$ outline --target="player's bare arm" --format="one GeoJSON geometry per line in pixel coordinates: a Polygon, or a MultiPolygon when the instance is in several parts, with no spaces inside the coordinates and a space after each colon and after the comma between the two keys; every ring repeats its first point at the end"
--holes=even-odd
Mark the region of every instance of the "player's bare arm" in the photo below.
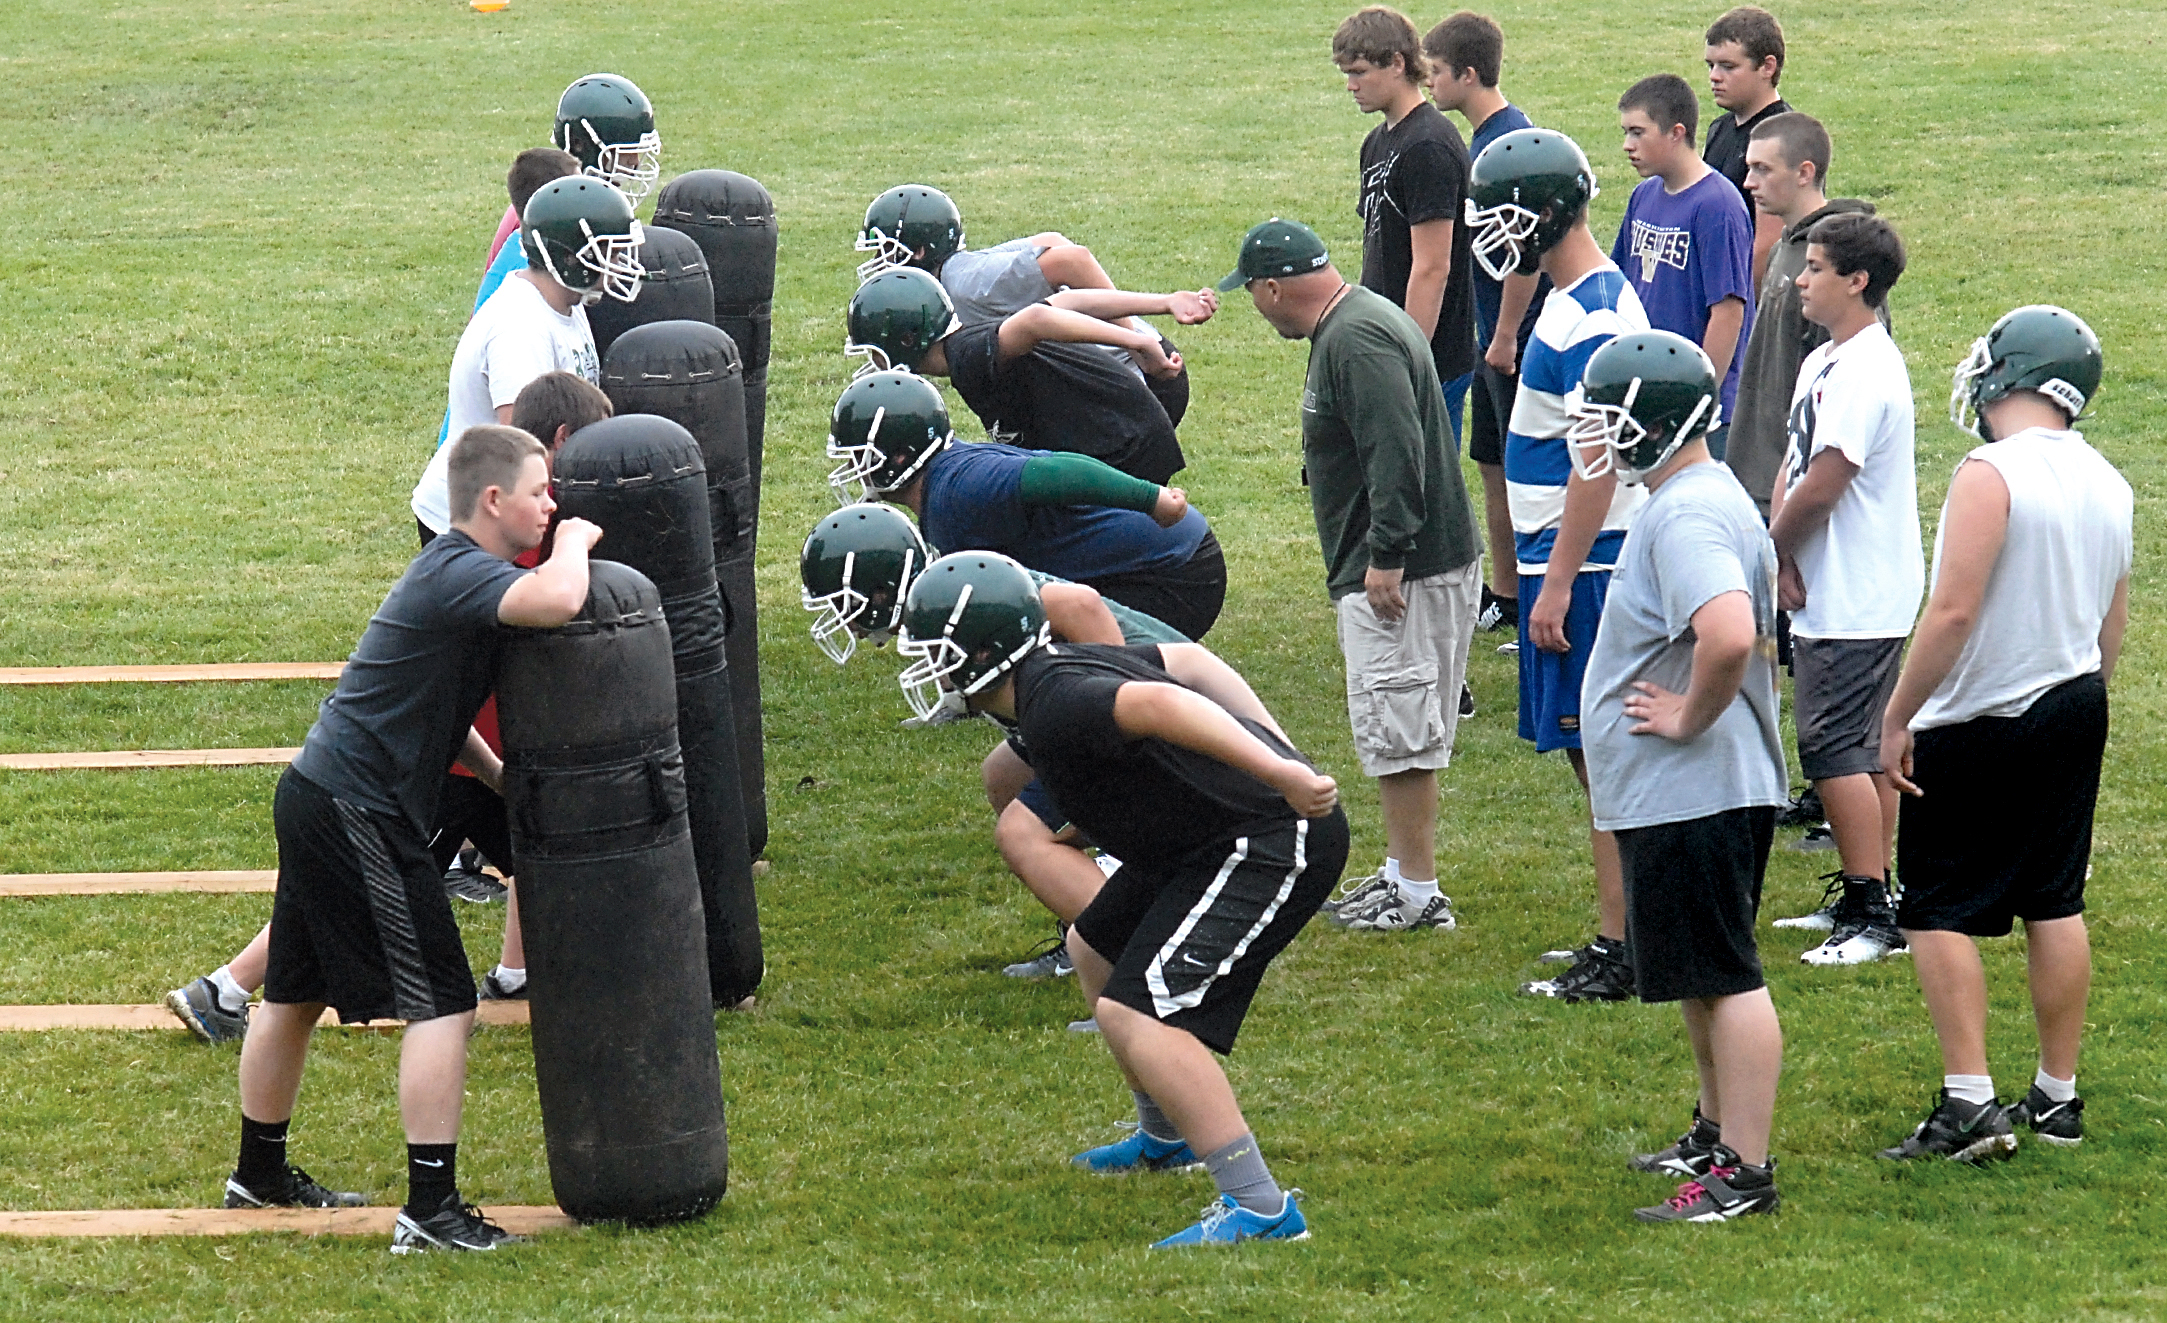
{"type": "MultiPolygon", "coordinates": [[[[1041,302],[1006,319],[1000,326],[997,342],[999,356],[1004,362],[1022,357],[1043,342],[1107,344],[1128,350],[1147,374],[1168,378],[1180,372],[1181,362],[1178,354],[1166,354],[1158,337],[1072,310],[1041,302]]],[[[924,364],[932,362],[930,354],[924,364]]]]}
{"type": "Polygon", "coordinates": [[[573,516],[558,523],[551,557],[540,568],[514,582],[499,603],[497,615],[502,624],[527,628],[555,628],[571,621],[583,607],[588,593],[588,552],[602,537],[602,529],[588,521],[573,516]]]}
{"type": "Polygon", "coordinates": [[[1744,325],[1745,305],[1742,299],[1729,296],[1710,308],[1709,318],[1701,345],[1709,357],[1719,381],[1723,380],[1737,351],[1741,346],[1741,333],[1744,325]]]}
{"type": "Polygon", "coordinates": [[[1067,288],[1045,300],[1054,307],[1067,309],[1109,321],[1135,316],[1169,315],[1182,325],[1198,324],[1209,319],[1218,309],[1218,294],[1210,288],[1161,294],[1094,288],[1067,288]]]}
{"type": "Polygon", "coordinates": [[[501,758],[490,748],[479,732],[470,727],[465,744],[456,761],[491,789],[501,795],[503,791],[502,777],[503,765],[501,758]]]}
{"type": "Polygon", "coordinates": [[[1136,681],[1123,684],[1117,692],[1114,710],[1116,724],[1128,739],[1155,738],[1206,755],[1257,778],[1277,790],[1298,813],[1311,818],[1327,815],[1337,803],[1337,783],[1295,759],[1281,757],[1237,722],[1222,706],[1201,694],[1178,685],[1136,681]]]}
{"type": "Polygon", "coordinates": [[[1692,741],[1707,731],[1736,698],[1758,641],[1749,595],[1742,590],[1720,594],[1696,610],[1691,619],[1694,638],[1692,669],[1687,692],[1679,695],[1647,681],[1637,681],[1622,704],[1626,716],[1637,721],[1630,733],[1656,736],[1678,742],[1692,741]]]}
{"type": "Polygon", "coordinates": [[[1485,352],[1485,362],[1496,372],[1507,375],[1517,375],[1518,332],[1540,282],[1540,275],[1512,273],[1503,279],[1499,317],[1491,342],[1485,352]]]}
{"type": "MultiPolygon", "coordinates": [[[[1806,473],[1794,486],[1784,486],[1779,505],[1772,501],[1771,537],[1781,558],[1794,558],[1800,545],[1827,522],[1828,516],[1861,469],[1832,446],[1813,456],[1806,473]]],[[[2004,487],[2004,515],[2006,519],[2006,491],[2004,487]]]]}
{"type": "Polygon", "coordinates": [[[1584,479],[1576,472],[1568,476],[1564,509],[1546,568],[1542,588],[1529,615],[1529,637],[1540,650],[1557,653],[1570,651],[1565,632],[1565,620],[1575,579],[1602,528],[1617,485],[1614,471],[1592,480],[1584,479]]]}
{"type": "Polygon", "coordinates": [[[1284,739],[1288,737],[1240,674],[1202,644],[1171,644],[1160,647],[1162,667],[1183,684],[1206,696],[1236,716],[1257,722],[1284,739]]]}
{"type": "Polygon", "coordinates": [[[1410,225],[1411,265],[1405,296],[1405,309],[1416,322],[1426,340],[1434,337],[1451,265],[1451,251],[1454,223],[1451,219],[1439,219],[1410,225]]]}
{"type": "Polygon", "coordinates": [[[1099,593],[1086,585],[1069,583],[1046,583],[1039,588],[1041,601],[1054,637],[1067,642],[1121,645],[1125,640],[1118,623],[1099,593]]]}

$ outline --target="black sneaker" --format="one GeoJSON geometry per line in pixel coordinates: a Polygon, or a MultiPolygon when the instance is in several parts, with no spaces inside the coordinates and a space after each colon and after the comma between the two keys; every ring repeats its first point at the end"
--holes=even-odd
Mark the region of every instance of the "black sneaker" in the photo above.
{"type": "Polygon", "coordinates": [[[1074,974],[1074,964],[1066,946],[1065,931],[1055,936],[1022,961],[1004,966],[1002,973],[1008,977],[1033,981],[1065,977],[1074,974]]]}
{"type": "Polygon", "coordinates": [[[391,1252],[402,1255],[433,1250],[474,1251],[493,1251],[501,1245],[524,1243],[525,1237],[514,1235],[483,1217],[479,1207],[464,1203],[455,1192],[433,1213],[419,1219],[408,1209],[402,1208],[396,1217],[391,1252]]]}
{"type": "Polygon", "coordinates": [[[1621,1002],[1633,997],[1634,979],[1630,964],[1624,959],[1622,945],[1615,948],[1599,940],[1581,949],[1575,962],[1563,973],[1554,978],[1529,981],[1518,989],[1524,995],[1550,998],[1572,1003],[1591,1001],[1621,1002]]]}
{"type": "Polygon", "coordinates": [[[483,977],[478,992],[478,999],[486,1001],[528,1000],[530,981],[523,980],[516,988],[507,987],[499,978],[496,970],[492,969],[483,977]]]}
{"type": "Polygon", "coordinates": [[[272,1190],[254,1190],[242,1184],[236,1171],[225,1183],[223,1206],[228,1209],[283,1207],[319,1208],[361,1207],[365,1205],[365,1197],[361,1193],[332,1191],[317,1183],[303,1170],[289,1164],[285,1170],[286,1181],[283,1188],[272,1190]]]}
{"type": "Polygon", "coordinates": [[[1696,1104],[1691,1126],[1671,1147],[1654,1153],[1635,1155],[1629,1158],[1629,1169],[1644,1173],[1695,1178],[1709,1171],[1720,1142],[1720,1126],[1702,1116],[1696,1104]]]}
{"type": "Polygon", "coordinates": [[[1517,598],[1505,598],[1496,596],[1486,584],[1482,589],[1477,621],[1477,629],[1487,632],[1502,629],[1517,629],[1519,617],[1519,606],[1517,598]]]}
{"type": "Polygon", "coordinates": [[[1877,1157],[1890,1160],[1906,1160],[1929,1156],[1970,1163],[2011,1156],[2018,1144],[2008,1113],[1995,1101],[1979,1104],[1953,1099],[1944,1088],[1928,1117],[1901,1144],[1878,1152],[1877,1157]]]}
{"type": "Polygon", "coordinates": [[[1773,1213],[1781,1204],[1773,1179],[1775,1161],[1772,1156],[1765,1166],[1744,1165],[1737,1155],[1727,1148],[1717,1147],[1714,1164],[1701,1176],[1680,1186],[1677,1194],[1662,1204],[1634,1210],[1637,1219],[1644,1222],[1722,1222],[1749,1215],[1773,1213]]]}
{"type": "Polygon", "coordinates": [[[1468,719],[1474,717],[1476,713],[1476,703],[1470,687],[1464,681],[1458,703],[1459,715],[1460,719],[1468,719]]]}
{"type": "Polygon", "coordinates": [[[479,904],[500,903],[507,899],[508,891],[505,885],[485,872],[486,862],[477,850],[465,849],[459,854],[443,875],[443,884],[447,894],[457,899],[479,904]]]}
{"type": "Polygon", "coordinates": [[[1818,790],[1810,784],[1799,796],[1789,801],[1784,810],[1779,814],[1777,825],[1787,827],[1810,827],[1824,824],[1826,816],[1818,790]]]}
{"type": "Polygon", "coordinates": [[[2038,1138],[2048,1144],[2063,1147],[2076,1147],[2082,1142],[2081,1114],[2085,1104],[2080,1097],[2064,1102],[2054,1102],[2035,1083],[2023,1099],[2006,1111],[2013,1125],[2021,1124],[2030,1127],[2038,1138]]]}
{"type": "Polygon", "coordinates": [[[1853,965],[1873,962],[1907,950],[1909,945],[1896,925],[1896,908],[1885,880],[1868,876],[1838,876],[1844,893],[1832,915],[1832,931],[1824,943],[1801,954],[1802,963],[1817,966],[1853,965]]]}

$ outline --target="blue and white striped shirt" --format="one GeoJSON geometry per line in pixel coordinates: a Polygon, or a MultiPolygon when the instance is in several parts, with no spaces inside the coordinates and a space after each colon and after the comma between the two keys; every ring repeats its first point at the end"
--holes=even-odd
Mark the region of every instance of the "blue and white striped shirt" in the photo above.
{"type": "MultiPolygon", "coordinates": [[[[1618,267],[1605,263],[1567,288],[1553,290],[1543,304],[1523,364],[1507,437],[1504,465],[1520,575],[1544,575],[1565,507],[1566,484],[1573,471],[1564,441],[1587,362],[1597,348],[1618,334],[1650,328],[1640,300],[1618,267]]],[[[1633,515],[1646,498],[1644,487],[1619,483],[1602,527],[1581,569],[1609,571],[1615,564],[1633,515]]]]}

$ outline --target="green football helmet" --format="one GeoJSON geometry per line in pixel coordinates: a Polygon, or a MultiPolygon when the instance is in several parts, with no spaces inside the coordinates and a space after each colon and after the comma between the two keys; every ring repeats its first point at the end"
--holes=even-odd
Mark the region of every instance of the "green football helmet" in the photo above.
{"type": "Polygon", "coordinates": [[[836,664],[847,662],[861,638],[881,647],[900,626],[906,590],[915,576],[934,558],[912,519],[898,508],[877,502],[848,505],[821,520],[807,537],[801,553],[801,604],[816,616],[810,630],[815,641],[836,664]]]}
{"type": "Polygon", "coordinates": [[[1587,362],[1581,385],[1581,401],[1575,408],[1565,442],[1575,470],[1586,481],[1614,472],[1622,482],[1638,485],[1664,466],[1682,445],[1711,431],[1720,423],[1720,384],[1708,357],[1697,344],[1670,331],[1650,330],[1618,335],[1597,349],[1587,362]]]}
{"type": "Polygon", "coordinates": [[[1051,642],[1051,631],[1037,588],[1021,564],[999,553],[974,551],[947,555],[935,561],[911,583],[905,602],[898,652],[915,660],[900,674],[899,683],[921,726],[941,724],[970,715],[967,700],[991,687],[1034,650],[1051,642]]]}
{"type": "Polygon", "coordinates": [[[1540,256],[1561,241],[1599,192],[1594,173],[1582,150],[1567,136],[1551,129],[1527,128],[1505,134],[1491,143],[1473,162],[1465,207],[1474,258],[1493,279],[1536,272],[1540,256]]]}
{"type": "Polygon", "coordinates": [[[863,227],[854,249],[877,254],[856,268],[861,283],[896,266],[913,266],[935,272],[947,258],[966,246],[961,212],[946,193],[926,185],[907,184],[891,188],[874,199],[866,211],[863,227]]]}
{"type": "Polygon", "coordinates": [[[865,281],[851,299],[847,314],[846,355],[865,355],[871,370],[897,368],[915,371],[931,346],[960,326],[950,297],[935,276],[913,267],[894,267],[865,281]]]}
{"type": "Polygon", "coordinates": [[[1969,357],[1955,370],[1950,409],[1953,423],[1987,441],[1994,441],[1982,417],[1985,407],[2014,391],[2029,390],[2046,396],[2076,422],[2098,390],[2103,374],[2103,356],[2098,338],[2084,321],[2066,309],[2050,305],[2029,305],[2012,310],[1997,321],[1987,335],[1975,341],[1969,357]]]}
{"type": "Polygon", "coordinates": [[[658,178],[661,145],[650,101],[630,80],[613,74],[593,74],[575,81],[560,96],[551,143],[579,159],[585,173],[615,185],[636,203],[650,190],[658,178]]]}
{"type": "Polygon", "coordinates": [[[839,504],[846,505],[903,489],[954,436],[944,398],[933,383],[908,371],[886,370],[860,374],[846,388],[835,404],[825,451],[830,458],[841,461],[828,477],[829,485],[839,504]]]}
{"type": "Polygon", "coordinates": [[[530,267],[544,271],[590,304],[605,294],[629,304],[638,296],[644,270],[638,254],[645,237],[630,200],[614,186],[585,174],[554,180],[532,195],[522,216],[521,241],[530,267]]]}

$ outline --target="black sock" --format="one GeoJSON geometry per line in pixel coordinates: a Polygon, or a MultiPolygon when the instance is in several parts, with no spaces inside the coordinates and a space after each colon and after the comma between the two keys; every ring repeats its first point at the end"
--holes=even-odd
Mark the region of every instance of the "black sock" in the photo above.
{"type": "Polygon", "coordinates": [[[409,1195],[406,1207],[409,1212],[422,1216],[434,1215],[456,1192],[456,1142],[443,1144],[408,1144],[409,1195]]]}
{"type": "Polygon", "coordinates": [[[241,1185],[259,1196],[274,1195],[284,1190],[287,1180],[287,1137],[290,1121],[262,1122],[252,1120],[244,1114],[242,1118],[241,1141],[235,1176],[241,1185]]]}

